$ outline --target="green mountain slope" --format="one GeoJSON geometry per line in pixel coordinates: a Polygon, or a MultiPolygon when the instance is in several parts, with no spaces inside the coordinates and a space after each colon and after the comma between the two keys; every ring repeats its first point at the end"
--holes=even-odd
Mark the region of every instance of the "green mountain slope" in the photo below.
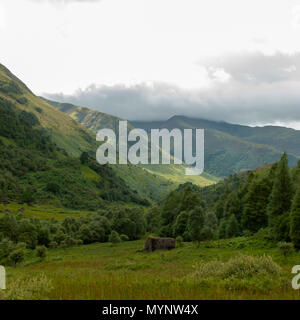
{"type": "MultiPolygon", "coordinates": [[[[172,164],[170,165],[149,165],[141,166],[121,165],[113,166],[120,176],[124,178],[131,187],[144,195],[160,200],[164,198],[170,190],[174,189],[179,184],[187,182],[192,182],[200,186],[205,186],[213,184],[217,180],[213,175],[206,174],[199,176],[185,176],[185,166],[172,164]]],[[[91,131],[95,134],[100,128],[109,128],[118,131],[118,122],[123,119],[97,111],[67,103],[61,103],[42,98],[47,102],[59,110],[67,114],[91,131]]],[[[128,124],[128,129],[130,130],[134,128],[131,124],[128,124]]]]}
{"type": "Polygon", "coordinates": [[[300,131],[294,129],[283,127],[275,126],[253,127],[242,125],[233,124],[224,122],[219,122],[200,119],[194,119],[180,116],[176,116],[167,121],[170,122],[181,123],[185,125],[189,125],[195,127],[210,129],[221,131],[245,140],[256,143],[268,145],[285,152],[299,156],[300,154],[300,131]]]}
{"type": "Polygon", "coordinates": [[[129,187],[123,179],[108,165],[101,166],[84,150],[94,154],[96,147],[93,137],[88,131],[68,116],[54,108],[41,99],[36,97],[25,85],[8,71],[4,66],[0,66],[0,199],[30,203],[34,202],[64,206],[77,209],[95,210],[105,206],[106,202],[116,201],[126,203],[135,203],[143,205],[148,203],[129,187]],[[85,155],[79,159],[78,155],[85,155]]]}
{"type": "Polygon", "coordinates": [[[248,141],[260,144],[263,144],[271,146],[279,150],[298,156],[300,155],[300,131],[293,129],[284,127],[276,126],[253,127],[222,122],[213,121],[201,119],[197,119],[181,116],[175,116],[168,120],[166,123],[173,126],[178,125],[217,130],[248,141]]]}
{"type": "Polygon", "coordinates": [[[3,97],[14,104],[17,109],[32,113],[38,120],[41,126],[47,130],[53,141],[60,147],[67,151],[70,155],[79,156],[84,151],[93,150],[96,145],[95,141],[91,135],[82,127],[77,124],[73,119],[55,109],[44,100],[36,96],[17,78],[5,67],[0,64],[0,97],[3,97]]]}
{"type": "Polygon", "coordinates": [[[132,121],[131,124],[136,127],[143,128],[148,131],[152,128],[166,128],[170,130],[174,128],[186,129],[189,128],[205,128],[205,172],[220,177],[227,176],[245,170],[253,169],[264,163],[270,163],[278,161],[283,151],[289,152],[289,158],[291,166],[295,165],[298,159],[297,155],[300,154],[300,132],[296,130],[278,127],[266,127],[262,128],[258,127],[253,128],[245,126],[233,125],[228,123],[211,121],[200,119],[194,119],[182,116],[175,116],[166,121],[143,122],[137,121],[132,121]]]}
{"type": "MultiPolygon", "coordinates": [[[[88,129],[95,133],[102,128],[109,128],[117,131],[118,123],[121,119],[117,117],[108,114],[93,110],[83,107],[74,105],[69,103],[61,103],[43,98],[42,99],[59,110],[65,113],[88,129]]],[[[129,125],[129,130],[133,127],[129,125]]]]}

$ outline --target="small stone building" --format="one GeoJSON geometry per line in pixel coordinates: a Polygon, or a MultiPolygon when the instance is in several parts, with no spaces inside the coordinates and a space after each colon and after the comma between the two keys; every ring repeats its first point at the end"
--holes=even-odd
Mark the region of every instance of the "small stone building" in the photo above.
{"type": "Polygon", "coordinates": [[[151,252],[158,249],[165,249],[170,250],[175,248],[175,239],[173,238],[165,238],[149,236],[146,241],[145,244],[145,250],[151,252]]]}

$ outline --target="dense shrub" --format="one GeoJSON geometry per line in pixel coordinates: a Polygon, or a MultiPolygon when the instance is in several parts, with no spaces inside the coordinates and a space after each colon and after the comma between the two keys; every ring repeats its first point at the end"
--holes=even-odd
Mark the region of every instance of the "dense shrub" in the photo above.
{"type": "Polygon", "coordinates": [[[109,242],[114,243],[112,244],[120,243],[121,241],[121,239],[119,235],[116,231],[112,230],[111,234],[109,236],[109,242]]]}
{"type": "Polygon", "coordinates": [[[8,278],[7,289],[5,290],[0,290],[0,300],[38,300],[47,298],[48,294],[53,290],[52,282],[45,275],[41,274],[34,277],[22,277],[15,280],[8,278]]]}
{"type": "Polygon", "coordinates": [[[47,254],[47,248],[44,246],[37,246],[36,249],[36,256],[41,259],[41,260],[45,258],[47,254]]]}
{"type": "Polygon", "coordinates": [[[28,101],[26,97],[20,97],[16,98],[16,101],[20,104],[24,105],[27,104],[28,101]]]}
{"type": "Polygon", "coordinates": [[[74,239],[68,235],[67,235],[65,239],[60,243],[60,245],[62,248],[66,248],[74,246],[77,244],[75,239],[74,239]]]}
{"type": "Polygon", "coordinates": [[[121,241],[128,241],[129,239],[129,237],[127,235],[123,234],[121,234],[120,237],[121,241]]]}
{"type": "Polygon", "coordinates": [[[290,255],[294,252],[294,245],[292,243],[284,242],[279,242],[277,245],[277,247],[279,251],[285,258],[290,255]]]}
{"type": "Polygon", "coordinates": [[[16,266],[16,265],[24,260],[25,253],[23,249],[15,249],[9,254],[8,259],[10,263],[14,266],[16,266]]]}
{"type": "Polygon", "coordinates": [[[49,248],[54,249],[58,247],[58,243],[55,241],[51,241],[49,244],[49,248]]]}
{"type": "Polygon", "coordinates": [[[239,255],[235,257],[230,259],[226,262],[222,262],[217,260],[212,261],[207,263],[197,264],[194,266],[195,270],[194,271],[193,276],[197,278],[218,277],[222,279],[226,279],[232,277],[241,279],[255,276],[266,275],[276,275],[280,273],[281,269],[272,259],[270,256],[260,256],[258,257],[246,255],[239,255]]]}
{"type": "Polygon", "coordinates": [[[177,247],[182,247],[183,241],[183,240],[182,236],[178,236],[177,235],[176,240],[177,247]]]}

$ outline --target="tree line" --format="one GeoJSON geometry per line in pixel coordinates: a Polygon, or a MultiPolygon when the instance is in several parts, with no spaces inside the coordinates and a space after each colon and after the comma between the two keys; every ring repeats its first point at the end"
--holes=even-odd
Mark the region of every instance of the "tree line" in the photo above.
{"type": "Polygon", "coordinates": [[[67,217],[61,221],[54,219],[42,219],[29,217],[23,212],[12,213],[6,211],[0,218],[0,264],[8,264],[16,258],[24,256],[24,250],[29,249],[33,250],[41,247],[50,248],[65,248],[73,246],[98,242],[119,242],[139,239],[145,234],[146,228],[146,222],[144,210],[139,208],[118,208],[110,210],[103,211],[87,216],[80,216],[79,218],[67,217]]]}
{"type": "Polygon", "coordinates": [[[159,206],[150,210],[147,216],[149,232],[154,232],[164,236],[181,237],[186,241],[196,241],[227,238],[251,235],[263,229],[276,241],[292,241],[296,248],[300,246],[300,160],[295,168],[290,170],[286,153],[284,153],[279,162],[271,165],[265,165],[255,170],[232,175],[223,181],[212,186],[200,188],[190,183],[181,186],[176,190],[170,193],[166,200],[159,206]]]}

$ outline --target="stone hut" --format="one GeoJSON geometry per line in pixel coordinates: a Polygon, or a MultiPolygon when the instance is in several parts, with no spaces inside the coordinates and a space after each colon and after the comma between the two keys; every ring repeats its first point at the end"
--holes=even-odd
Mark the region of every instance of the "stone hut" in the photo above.
{"type": "Polygon", "coordinates": [[[145,250],[148,250],[146,251],[151,252],[158,249],[165,249],[170,250],[175,248],[175,239],[173,238],[165,238],[149,236],[146,241],[145,244],[145,250]]]}

